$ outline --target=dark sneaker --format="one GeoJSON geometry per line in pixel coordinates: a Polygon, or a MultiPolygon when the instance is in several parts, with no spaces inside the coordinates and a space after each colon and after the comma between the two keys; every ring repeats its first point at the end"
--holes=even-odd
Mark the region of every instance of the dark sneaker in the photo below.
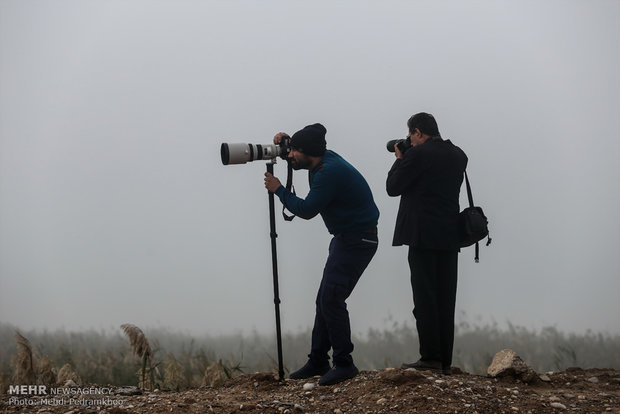
{"type": "Polygon", "coordinates": [[[413,368],[417,370],[429,370],[433,372],[442,373],[442,365],[440,361],[427,360],[423,361],[424,360],[418,360],[417,362],[413,363],[406,364],[402,364],[401,368],[413,368]]]}
{"type": "Polygon", "coordinates": [[[351,366],[341,367],[335,366],[324,375],[320,378],[318,384],[323,386],[326,385],[333,385],[349,379],[353,378],[359,374],[359,371],[355,365],[349,365],[351,366]]]}
{"type": "Polygon", "coordinates": [[[313,365],[309,360],[303,367],[289,375],[289,379],[303,379],[310,378],[316,376],[324,375],[326,373],[330,370],[330,366],[328,365],[318,368],[313,365]]]}

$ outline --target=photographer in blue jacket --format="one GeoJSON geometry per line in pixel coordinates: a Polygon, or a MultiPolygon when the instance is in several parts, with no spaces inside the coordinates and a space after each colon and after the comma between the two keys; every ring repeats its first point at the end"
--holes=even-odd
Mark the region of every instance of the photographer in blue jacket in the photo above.
{"type": "MultiPolygon", "coordinates": [[[[332,385],[354,377],[359,373],[351,355],[354,348],[351,338],[350,322],[346,302],[362,274],[375,254],[378,245],[377,228],[379,212],[374,202],[371,190],[363,176],[337,153],[326,149],[326,128],[318,123],[304,127],[290,138],[290,151],[288,158],[294,170],[307,169],[310,189],[305,199],[299,198],[281,184],[278,178],[269,173],[265,173],[265,187],[276,195],[290,212],[304,219],[310,219],[320,214],[328,230],[333,236],[329,246],[329,253],[316,299],[316,311],[312,335],[311,350],[306,364],[298,370],[290,374],[291,379],[303,379],[321,375],[318,385],[332,385]],[[328,352],[332,350],[333,367],[330,367],[328,352]]],[[[287,133],[277,133],[274,138],[274,143],[279,144],[283,137],[288,137],[287,133]]]]}

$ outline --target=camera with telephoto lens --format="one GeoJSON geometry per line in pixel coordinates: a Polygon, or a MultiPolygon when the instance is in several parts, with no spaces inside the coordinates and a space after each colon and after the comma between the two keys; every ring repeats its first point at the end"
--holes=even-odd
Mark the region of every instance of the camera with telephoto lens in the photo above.
{"type": "Polygon", "coordinates": [[[401,153],[402,154],[404,154],[408,149],[412,147],[409,137],[401,139],[396,139],[388,141],[386,145],[388,151],[394,153],[395,151],[394,146],[396,145],[401,153]]]}
{"type": "Polygon", "coordinates": [[[279,144],[269,144],[263,145],[259,144],[237,143],[221,143],[221,160],[224,165],[235,164],[243,164],[257,160],[270,160],[279,157],[286,160],[290,151],[290,137],[283,137],[279,144]]]}

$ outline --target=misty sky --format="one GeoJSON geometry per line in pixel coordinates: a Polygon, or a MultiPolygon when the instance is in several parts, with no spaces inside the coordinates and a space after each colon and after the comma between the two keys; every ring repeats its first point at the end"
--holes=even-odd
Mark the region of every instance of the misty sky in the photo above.
{"type": "MultiPolygon", "coordinates": [[[[348,302],[354,333],[413,319],[406,248],[390,246],[399,201],[385,193],[385,178],[395,156],[385,151],[385,141],[405,136],[408,117],[423,110],[435,114],[442,134],[467,152],[474,197],[489,216],[493,245],[481,248],[481,263],[473,263],[473,247],[461,252],[457,309],[459,321],[521,325],[533,329],[551,325],[570,332],[600,331],[620,334],[620,2],[615,0],[551,1],[162,1],[131,0],[53,1],[0,0],[0,320],[22,328],[115,329],[122,323],[171,328],[196,333],[272,332],[274,325],[273,295],[267,195],[263,185],[264,162],[223,167],[220,160],[220,142],[270,143],[277,131],[293,132],[317,121],[327,126],[327,144],[360,170],[371,186],[380,212],[378,252],[348,302]]],[[[285,332],[309,328],[313,321],[315,299],[330,238],[321,219],[285,221],[277,217],[282,324],[285,332]]],[[[307,172],[295,172],[297,194],[307,194],[307,172]]],[[[276,175],[285,178],[285,162],[275,165],[276,175]]]]}

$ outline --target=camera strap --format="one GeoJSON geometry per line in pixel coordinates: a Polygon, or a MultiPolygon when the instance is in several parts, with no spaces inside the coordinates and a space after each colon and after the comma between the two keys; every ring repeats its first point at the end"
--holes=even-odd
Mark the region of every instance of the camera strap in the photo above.
{"type": "MultiPolygon", "coordinates": [[[[291,191],[293,195],[297,195],[296,194],[294,187],[292,183],[293,179],[293,170],[292,165],[289,159],[287,159],[287,177],[286,184],[285,188],[290,191],[291,191]]],[[[285,208],[283,204],[282,210],[282,214],[285,221],[291,221],[295,218],[295,214],[289,215],[288,216],[285,212],[285,208]]]]}

